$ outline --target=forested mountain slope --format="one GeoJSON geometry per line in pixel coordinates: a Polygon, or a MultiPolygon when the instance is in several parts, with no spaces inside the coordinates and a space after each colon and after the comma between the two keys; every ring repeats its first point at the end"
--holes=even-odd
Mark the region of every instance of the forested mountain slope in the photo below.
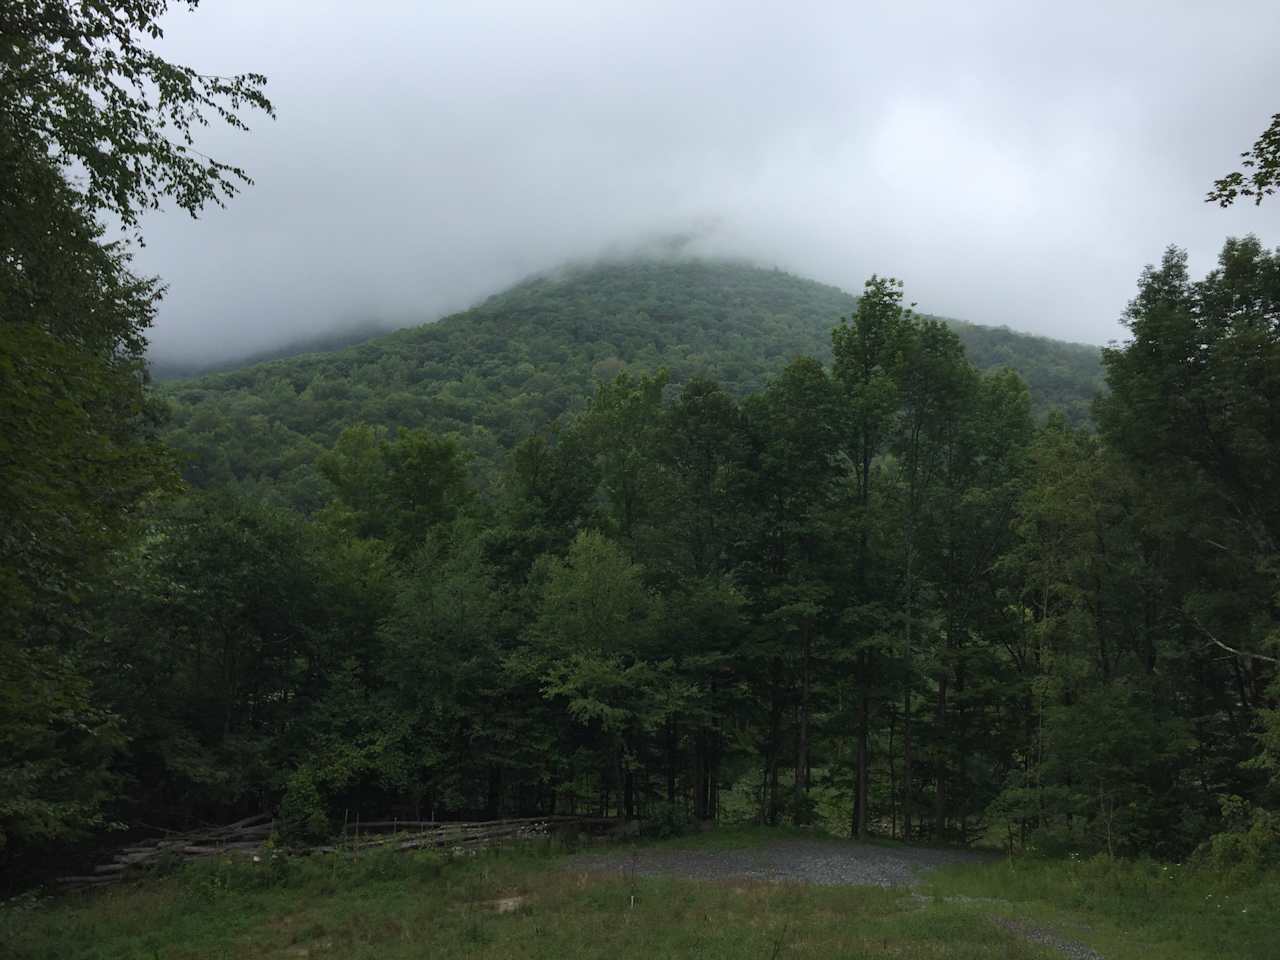
{"type": "Polygon", "coordinates": [[[330,352],[361,344],[386,334],[395,327],[373,320],[340,326],[330,331],[299,337],[264,349],[237,353],[217,359],[179,359],[172,356],[149,357],[147,362],[152,383],[194,378],[232,371],[259,364],[313,353],[330,352]]]}
{"type": "MultiPolygon", "coordinates": [[[[480,464],[495,462],[516,442],[583,404],[597,383],[625,370],[636,372],[667,368],[677,385],[697,375],[711,376],[739,397],[757,391],[792,358],[802,354],[830,360],[832,327],[854,309],[855,299],[843,290],[782,272],[723,261],[645,259],[573,268],[527,280],[467,311],[340,350],[296,357],[164,386],[175,412],[169,441],[192,456],[188,475],[197,482],[265,480],[287,486],[294,503],[318,503],[322,489],[311,464],[345,427],[361,422],[391,427],[416,426],[461,434],[480,464]]],[[[954,323],[972,361],[980,369],[1009,365],[1028,383],[1037,412],[1061,408],[1073,422],[1082,422],[1101,379],[1099,350],[998,329],[954,323]]]]}

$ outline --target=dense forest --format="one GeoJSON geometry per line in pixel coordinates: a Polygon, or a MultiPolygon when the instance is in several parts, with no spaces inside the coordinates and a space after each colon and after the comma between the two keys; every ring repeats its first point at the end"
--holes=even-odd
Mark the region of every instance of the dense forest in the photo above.
{"type": "Polygon", "coordinates": [[[898,281],[873,276],[858,299],[781,273],[699,262],[628,262],[536,279],[451,319],[338,351],[152,388],[145,377],[145,339],[160,287],[131,273],[127,246],[103,240],[103,217],[128,223],[165,195],[191,210],[234,193],[243,173],[174,147],[129,98],[94,97],[93,78],[121,71],[165,85],[159,114],[186,131],[198,112],[270,111],[257,76],[207,78],[148,55],[133,38],[164,3],[139,2],[128,21],[92,7],[51,5],[25,20],[5,11],[2,83],[20,78],[23,95],[0,98],[0,482],[0,856],[14,860],[128,822],[174,825],[276,811],[283,844],[330,834],[345,814],[455,818],[575,811],[656,820],[723,819],[823,825],[843,832],[1029,849],[1274,860],[1280,855],[1280,256],[1252,237],[1226,242],[1217,267],[1197,281],[1177,248],[1143,273],[1125,314],[1130,339],[1102,354],[1106,387],[1083,422],[1095,354],[914,314],[898,281]]]}
{"type": "MultiPolygon", "coordinates": [[[[666,370],[675,386],[699,377],[713,378],[738,400],[760,390],[796,355],[831,362],[831,324],[854,309],[855,298],[841,290],[780,272],[732,262],[647,258],[579,266],[530,279],[468,311],[344,349],[279,360],[189,381],[165,383],[159,393],[171,402],[172,418],[165,438],[188,456],[185,476],[198,485],[231,483],[312,513],[333,493],[317,468],[317,458],[345,428],[362,423],[394,429],[425,427],[463,440],[477,480],[483,483],[519,441],[584,408],[596,386],[624,372],[637,375],[666,370]]],[[[1073,424],[1087,423],[1089,404],[1103,384],[1099,350],[998,329],[951,322],[978,369],[1012,368],[1028,382],[1037,416],[1058,408],[1073,424]]]]}

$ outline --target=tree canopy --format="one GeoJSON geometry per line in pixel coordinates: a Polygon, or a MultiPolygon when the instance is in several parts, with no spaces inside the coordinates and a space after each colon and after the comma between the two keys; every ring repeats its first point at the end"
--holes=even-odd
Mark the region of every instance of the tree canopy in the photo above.
{"type": "Polygon", "coordinates": [[[84,640],[94,628],[87,609],[108,571],[111,552],[126,540],[147,497],[177,487],[173,456],[157,437],[163,411],[146,389],[145,339],[161,290],[159,282],[132,274],[127,242],[106,240],[105,217],[133,226],[141,210],[169,197],[190,213],[232,194],[244,172],[196,153],[192,131],[213,117],[241,127],[241,108],[270,109],[260,76],[206,77],[156,56],[141,44],[161,36],[158,20],[168,6],[160,0],[108,4],[39,0],[0,8],[0,490],[0,737],[6,748],[0,756],[0,847],[10,836],[26,843],[60,839],[101,821],[104,805],[118,786],[113,751],[123,743],[120,717],[104,707],[84,663],[84,640]]]}
{"type": "MultiPolygon", "coordinates": [[[[110,3],[81,3],[68,0],[32,0],[0,9],[0,146],[5,182],[26,187],[21,170],[33,159],[60,172],[75,171],[66,184],[81,209],[108,212],[132,225],[140,213],[168,198],[193,215],[209,202],[221,203],[251,181],[243,169],[201,154],[195,146],[195,131],[214,119],[243,130],[245,110],[274,111],[264,92],[266,77],[253,73],[229,76],[200,74],[193,67],[169,62],[143,45],[163,37],[161,22],[170,0],[116,0],[110,3]]],[[[200,0],[183,0],[194,11],[200,0]]]]}
{"type": "Polygon", "coordinates": [[[1241,154],[1241,170],[1232,172],[1217,180],[1207,197],[1207,202],[1215,202],[1224,208],[1230,206],[1240,197],[1252,198],[1255,205],[1260,205],[1265,197],[1272,195],[1280,183],[1280,114],[1276,114],[1267,128],[1249,149],[1241,154]]]}

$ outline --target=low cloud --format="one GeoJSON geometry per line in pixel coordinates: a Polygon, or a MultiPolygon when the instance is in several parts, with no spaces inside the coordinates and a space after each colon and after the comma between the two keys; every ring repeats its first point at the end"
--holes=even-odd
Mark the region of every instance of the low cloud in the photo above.
{"type": "Polygon", "coordinates": [[[1207,270],[1225,235],[1251,232],[1280,243],[1280,203],[1219,210],[1202,196],[1280,108],[1280,61],[1273,54],[1280,13],[1271,2],[1202,5],[977,3],[507,3],[433,4],[224,0],[168,17],[162,53],[207,72],[264,71],[280,119],[256,121],[249,135],[210,128],[201,149],[246,167],[258,181],[227,207],[193,220],[171,212],[148,219],[139,265],[170,283],[152,341],[158,358],[211,361],[368,320],[398,326],[434,319],[538,270],[680,234],[694,253],[747,257],[856,290],[871,271],[898,275],[926,311],[1097,344],[1123,335],[1117,322],[1142,267],[1172,242],[1190,248],[1195,270],[1207,270]]]}

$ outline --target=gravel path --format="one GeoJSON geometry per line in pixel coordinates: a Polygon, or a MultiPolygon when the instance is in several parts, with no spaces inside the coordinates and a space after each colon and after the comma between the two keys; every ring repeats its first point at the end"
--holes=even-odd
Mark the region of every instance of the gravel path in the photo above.
{"type": "Polygon", "coordinates": [[[1071,960],[1104,960],[1103,956],[1082,942],[1058,936],[1052,932],[1014,920],[998,917],[991,917],[994,923],[1021,936],[1028,941],[1050,947],[1071,960]]]}
{"type": "MultiPolygon", "coordinates": [[[[780,840],[757,847],[717,850],[645,849],[582,853],[569,858],[567,868],[624,876],[665,876],[709,880],[744,879],[771,882],[785,881],[829,885],[867,885],[883,887],[912,887],[924,871],[947,864],[993,860],[993,855],[970,851],[899,847],[816,840],[780,840]]],[[[1085,944],[1022,922],[992,915],[991,921],[1031,942],[1049,947],[1070,960],[1103,960],[1102,956],[1085,944]]],[[[1007,904],[982,898],[948,897],[948,901],[1007,904]]],[[[926,906],[932,899],[913,892],[912,896],[926,906]]]]}
{"type": "Polygon", "coordinates": [[[922,871],[945,864],[980,861],[990,856],[969,851],[887,847],[848,842],[785,840],[750,848],[715,850],[648,849],[579,854],[569,859],[569,868],[624,875],[667,876],[712,880],[739,879],[798,882],[828,885],[869,885],[883,887],[910,887],[922,871]]]}

